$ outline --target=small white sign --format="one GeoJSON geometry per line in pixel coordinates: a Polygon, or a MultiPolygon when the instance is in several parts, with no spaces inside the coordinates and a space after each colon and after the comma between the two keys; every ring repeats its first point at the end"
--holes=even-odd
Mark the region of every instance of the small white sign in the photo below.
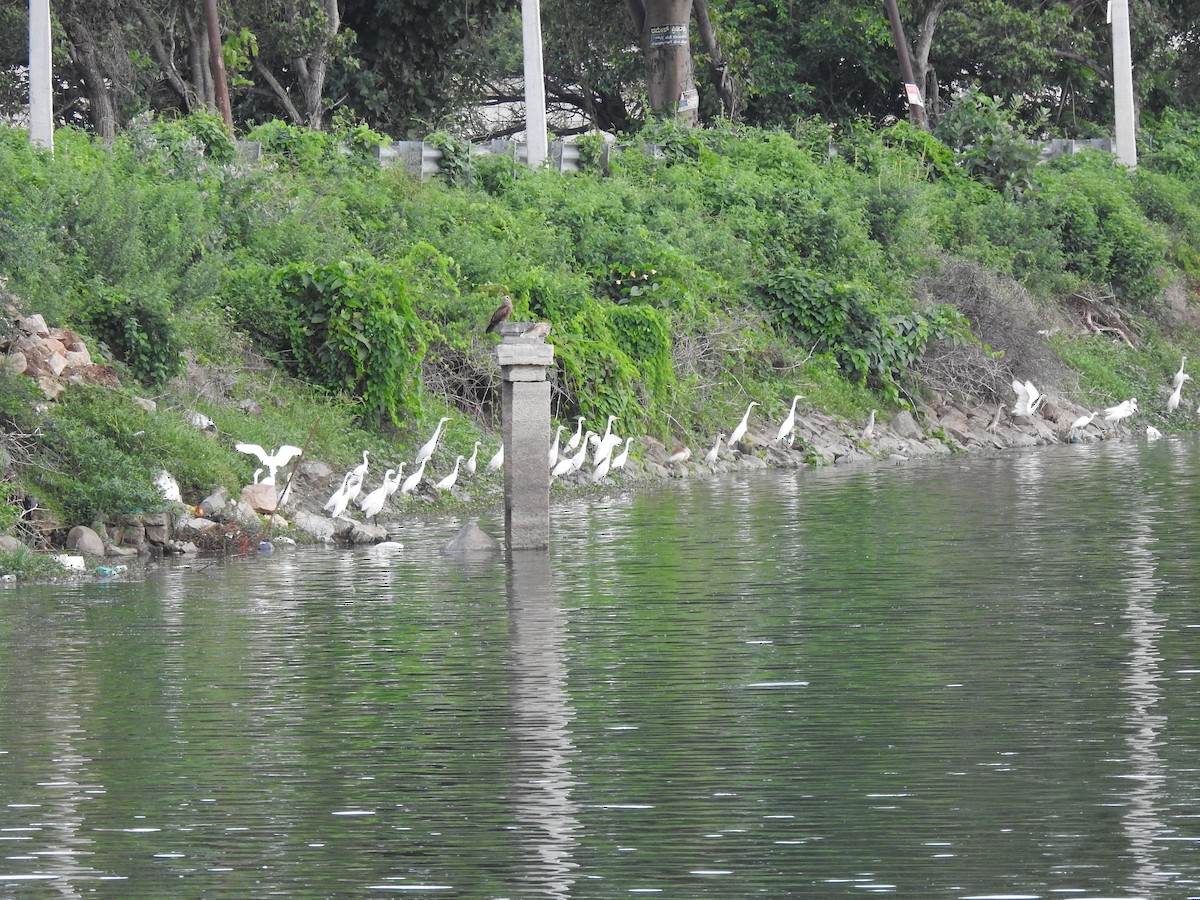
{"type": "Polygon", "coordinates": [[[908,83],[905,85],[908,103],[912,105],[924,108],[924,103],[919,88],[914,84],[908,83]]]}

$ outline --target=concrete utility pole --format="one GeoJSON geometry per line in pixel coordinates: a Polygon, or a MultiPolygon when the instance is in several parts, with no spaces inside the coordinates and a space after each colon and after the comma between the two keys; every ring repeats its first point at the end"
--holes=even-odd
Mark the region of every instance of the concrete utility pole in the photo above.
{"type": "Polygon", "coordinates": [[[29,63],[30,119],[29,130],[31,142],[53,152],[53,110],[51,25],[49,0],[29,0],[29,63]]]}
{"type": "Polygon", "coordinates": [[[1120,162],[1131,168],[1137,167],[1137,159],[1131,49],[1129,22],[1128,0],[1111,0],[1110,12],[1113,37],[1113,58],[1116,156],[1120,162]]]}
{"type": "Polygon", "coordinates": [[[502,434],[504,450],[504,480],[506,544],[509,550],[544,549],[549,546],[549,501],[550,471],[548,461],[550,442],[550,384],[546,379],[546,368],[553,363],[554,347],[543,342],[549,330],[549,323],[522,323],[509,321],[498,325],[503,340],[497,347],[497,359],[501,369],[502,389],[502,434]]]}
{"type": "Polygon", "coordinates": [[[928,130],[928,128],[920,86],[916,85],[910,52],[896,0],[883,0],[890,21],[897,52],[901,74],[904,81],[909,107],[910,123],[921,130],[928,130]]]}
{"type": "Polygon", "coordinates": [[[548,150],[546,115],[545,81],[544,77],[540,12],[540,0],[522,0],[523,47],[526,108],[526,131],[527,163],[532,169],[540,166],[546,158],[548,150]]]}

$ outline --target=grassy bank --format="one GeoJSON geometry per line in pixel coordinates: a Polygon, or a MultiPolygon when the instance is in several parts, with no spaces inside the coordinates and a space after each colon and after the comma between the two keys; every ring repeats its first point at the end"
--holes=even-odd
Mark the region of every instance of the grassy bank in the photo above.
{"type": "MultiPolygon", "coordinates": [[[[872,407],[897,410],[932,389],[983,404],[1009,400],[1014,375],[1095,406],[1139,396],[1148,422],[1165,424],[1165,391],[1181,355],[1198,348],[1189,307],[1200,260],[1200,123],[1176,118],[1149,126],[1141,168],[1130,173],[1096,152],[1037,165],[1002,120],[964,125],[954,147],[901,125],[883,129],[800,121],[791,133],[653,127],[613,155],[610,169],[569,176],[524,170],[503,159],[467,161],[450,141],[444,176],[424,183],[377,165],[371,150],[382,137],[363,130],[324,135],[272,123],[247,136],[264,144],[262,161],[244,161],[209,117],[167,123],[141,122],[106,148],[79,132],[60,132],[53,158],[30,149],[23,131],[1,129],[0,268],[10,305],[78,330],[122,375],[122,391],[73,386],[55,404],[42,403],[29,379],[0,373],[0,419],[4,425],[9,528],[34,501],[65,525],[159,504],[148,475],[166,467],[194,503],[219,484],[235,492],[252,477],[254,461],[232,450],[232,441],[308,444],[309,457],[348,466],[367,448],[383,459],[410,458],[442,414],[453,417],[445,439],[450,453],[469,453],[474,439],[495,447],[498,411],[493,342],[481,331],[502,292],[512,293],[518,317],[550,320],[557,354],[552,413],[562,422],[618,416],[623,432],[706,444],[755,398],[765,417],[782,418],[796,391],[814,408],[861,420],[872,407]],[[213,418],[217,440],[186,423],[191,410],[213,418]],[[157,400],[156,413],[134,403],[136,395],[157,400]]],[[[1165,427],[1190,428],[1195,416],[1176,415],[1165,427]]]]}

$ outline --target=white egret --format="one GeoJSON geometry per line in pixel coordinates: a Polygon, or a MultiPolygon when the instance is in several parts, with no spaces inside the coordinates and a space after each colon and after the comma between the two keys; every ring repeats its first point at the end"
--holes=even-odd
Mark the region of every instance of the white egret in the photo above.
{"type": "Polygon", "coordinates": [[[577,419],[577,429],[568,441],[566,445],[566,449],[571,451],[575,450],[578,446],[583,434],[583,424],[586,418],[580,415],[577,419]]]}
{"type": "Polygon", "coordinates": [[[261,466],[255,469],[252,478],[252,484],[256,485],[260,483],[260,478],[264,470],[261,466]]]}
{"type": "Polygon", "coordinates": [[[665,460],[669,464],[681,464],[690,459],[692,453],[690,448],[685,446],[677,449],[665,460]]]}
{"type": "Polygon", "coordinates": [[[1149,441],[1153,441],[1162,437],[1162,432],[1150,424],[1146,428],[1146,436],[1149,441]]]}
{"type": "Polygon", "coordinates": [[[728,445],[731,449],[736,449],[735,445],[738,443],[745,434],[748,428],[748,421],[751,411],[759,403],[756,401],[751,401],[746,411],[739,424],[729,436],[728,445]]]}
{"type": "Polygon", "coordinates": [[[556,429],[554,438],[550,448],[548,459],[550,469],[552,470],[558,462],[560,443],[562,432],[568,427],[560,423],[556,429]]]}
{"type": "Polygon", "coordinates": [[[354,471],[348,473],[342,494],[338,497],[329,511],[331,518],[338,518],[343,514],[350,502],[361,490],[362,478],[355,469],[354,471]]]}
{"type": "Polygon", "coordinates": [[[718,435],[712,448],[705,454],[704,461],[710,465],[714,465],[718,461],[721,443],[725,436],[723,433],[718,435]]]}
{"type": "Polygon", "coordinates": [[[802,398],[802,395],[795,395],[791,404],[790,412],[781,424],[777,434],[777,441],[782,442],[790,437],[794,431],[796,420],[796,407],[798,400],[802,398]]]}
{"type": "Polygon", "coordinates": [[[1128,418],[1138,411],[1138,407],[1136,398],[1132,398],[1115,406],[1107,408],[1103,411],[1104,418],[1106,422],[1117,423],[1124,419],[1128,418]]]}
{"type": "Polygon", "coordinates": [[[461,463],[466,458],[462,455],[457,455],[453,471],[435,484],[435,489],[439,491],[450,491],[457,482],[461,463]]]}
{"type": "Polygon", "coordinates": [[[1045,398],[1038,391],[1031,381],[1027,380],[1023,383],[1014,379],[1011,386],[1018,396],[1012,412],[1013,416],[1031,416],[1045,398]]]}
{"type": "Polygon", "coordinates": [[[435,451],[445,425],[451,418],[442,416],[432,436],[417,452],[414,463],[418,465],[425,460],[430,458],[435,451]]]}
{"type": "Polygon", "coordinates": [[[466,462],[466,471],[469,476],[474,476],[477,469],[477,463],[478,451],[483,442],[479,441],[474,441],[473,450],[466,462]]]}
{"type": "Polygon", "coordinates": [[[633,435],[625,438],[625,445],[621,452],[616,455],[612,460],[611,465],[611,469],[620,469],[624,467],[628,459],[631,444],[634,439],[633,435]]]}
{"type": "Polygon", "coordinates": [[[1186,380],[1191,380],[1191,376],[1185,373],[1184,369],[1187,357],[1182,356],[1180,367],[1174,376],[1173,381],[1174,387],[1179,388],[1186,380]]]}
{"type": "Polygon", "coordinates": [[[609,434],[607,437],[600,439],[597,445],[594,457],[594,462],[598,464],[605,459],[610,458],[614,449],[621,444],[622,439],[619,435],[609,434]]]}
{"type": "Polygon", "coordinates": [[[488,463],[486,467],[486,471],[496,471],[503,467],[504,459],[504,446],[501,441],[500,447],[488,463]]]}
{"type": "Polygon", "coordinates": [[[868,441],[873,435],[877,410],[873,409],[870,412],[869,419],[860,436],[860,440],[864,442],[868,441]]]}
{"type": "Polygon", "coordinates": [[[586,458],[590,442],[595,435],[589,430],[583,439],[579,448],[573,456],[564,456],[556,465],[552,472],[553,477],[562,477],[581,468],[586,458]]]}
{"type": "Polygon", "coordinates": [[[1070,425],[1069,432],[1074,432],[1086,427],[1090,424],[1098,414],[1097,412],[1091,412],[1090,414],[1076,418],[1070,425]]]}
{"type": "Polygon", "coordinates": [[[286,465],[294,458],[302,453],[301,448],[290,445],[283,445],[269,453],[261,445],[241,442],[235,444],[235,449],[243,453],[256,456],[268,472],[268,476],[261,483],[274,485],[278,469],[286,465]]]}
{"type": "Polygon", "coordinates": [[[373,518],[381,511],[388,496],[394,479],[399,480],[395,469],[388,469],[385,473],[382,485],[369,492],[363,499],[360,505],[364,517],[373,518]]]}
{"type": "Polygon", "coordinates": [[[427,457],[418,464],[413,473],[405,479],[400,488],[400,494],[408,494],[412,492],[422,480],[428,459],[427,457]]]}
{"type": "Polygon", "coordinates": [[[345,474],[342,481],[339,486],[322,507],[327,512],[332,510],[341,500],[348,488],[348,485],[355,473],[352,471],[345,474]]]}
{"type": "Polygon", "coordinates": [[[603,457],[597,466],[596,465],[590,477],[591,483],[597,483],[607,476],[610,470],[611,464],[611,452],[603,457]]]}
{"type": "Polygon", "coordinates": [[[395,493],[399,489],[403,475],[404,468],[406,463],[401,461],[396,469],[396,473],[389,487],[387,494],[390,496],[395,493]]]}
{"type": "Polygon", "coordinates": [[[1169,413],[1175,413],[1181,402],[1181,394],[1185,381],[1183,380],[1177,380],[1175,387],[1167,402],[1167,409],[1169,413]]]}

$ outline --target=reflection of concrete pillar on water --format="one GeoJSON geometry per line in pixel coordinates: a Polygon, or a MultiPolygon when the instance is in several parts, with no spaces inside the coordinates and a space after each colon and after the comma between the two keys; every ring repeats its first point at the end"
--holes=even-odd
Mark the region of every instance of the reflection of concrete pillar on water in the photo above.
{"type": "Polygon", "coordinates": [[[574,715],[567,690],[566,641],[566,617],[556,600],[548,554],[542,551],[518,551],[510,553],[507,588],[510,623],[511,692],[512,722],[508,733],[513,740],[516,761],[510,792],[516,831],[523,851],[522,896],[570,898],[578,864],[572,859],[580,825],[571,792],[576,781],[570,770],[570,759],[575,750],[569,727],[574,715]]]}
{"type": "Polygon", "coordinates": [[[543,342],[550,327],[547,323],[527,323],[505,322],[497,328],[503,339],[496,349],[502,380],[502,433],[504,449],[505,522],[506,544],[509,549],[543,549],[549,546],[549,509],[550,385],[546,379],[546,369],[553,361],[553,346],[543,342]]]}

